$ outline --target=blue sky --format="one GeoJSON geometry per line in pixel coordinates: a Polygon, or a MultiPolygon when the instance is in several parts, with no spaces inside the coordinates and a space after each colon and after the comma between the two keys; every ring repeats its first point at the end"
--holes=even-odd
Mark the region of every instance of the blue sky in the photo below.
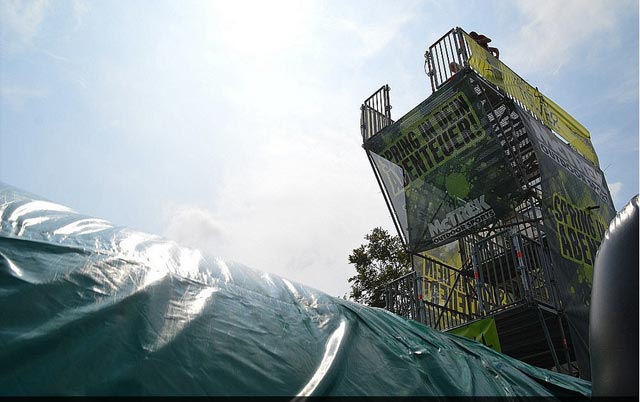
{"type": "Polygon", "coordinates": [[[361,145],[358,110],[362,101],[383,84],[391,85],[392,117],[399,117],[432,93],[423,68],[423,55],[428,46],[455,25],[486,34],[500,50],[501,60],[565,109],[590,131],[618,210],[638,191],[638,1],[552,0],[516,1],[175,1],[4,1],[0,5],[0,180],[79,211],[143,231],[163,235],[190,246],[307,284],[337,296],[348,292],[347,278],[353,274],[346,257],[375,225],[394,229],[361,145]]]}

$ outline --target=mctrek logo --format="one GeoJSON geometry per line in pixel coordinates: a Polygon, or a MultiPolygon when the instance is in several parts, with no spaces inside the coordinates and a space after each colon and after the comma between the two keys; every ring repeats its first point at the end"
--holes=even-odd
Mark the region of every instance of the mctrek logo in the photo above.
{"type": "Polygon", "coordinates": [[[485,195],[481,196],[468,202],[448,213],[443,220],[434,219],[428,226],[429,231],[434,243],[438,243],[467,230],[490,219],[495,217],[495,213],[489,204],[485,200],[485,195]]]}

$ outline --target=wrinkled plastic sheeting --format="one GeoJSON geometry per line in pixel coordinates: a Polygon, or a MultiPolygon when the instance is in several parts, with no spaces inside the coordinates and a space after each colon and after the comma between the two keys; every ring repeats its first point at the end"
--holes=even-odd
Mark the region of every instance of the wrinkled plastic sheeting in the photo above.
{"type": "Polygon", "coordinates": [[[255,395],[285,396],[308,395],[568,396],[589,397],[591,390],[589,382],[527,365],[470,340],[445,334],[380,309],[371,308],[333,297],[285,279],[224,261],[159,237],[115,226],[104,220],[84,216],[72,210],[0,183],[0,323],[0,393],[4,395],[255,395]]]}

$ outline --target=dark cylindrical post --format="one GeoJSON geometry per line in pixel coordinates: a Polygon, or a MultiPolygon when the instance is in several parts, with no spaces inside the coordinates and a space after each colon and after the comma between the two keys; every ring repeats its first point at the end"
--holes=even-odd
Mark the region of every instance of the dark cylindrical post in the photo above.
{"type": "Polygon", "coordinates": [[[638,344],[638,269],[638,235],[639,203],[637,194],[617,215],[611,222],[602,242],[595,259],[590,315],[590,347],[593,396],[638,396],[639,375],[638,344]]]}

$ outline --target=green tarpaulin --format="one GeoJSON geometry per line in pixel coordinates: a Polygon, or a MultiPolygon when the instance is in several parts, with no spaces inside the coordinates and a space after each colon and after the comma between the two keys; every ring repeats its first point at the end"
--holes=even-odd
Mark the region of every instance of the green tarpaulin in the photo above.
{"type": "Polygon", "coordinates": [[[297,283],[236,264],[232,264],[156,236],[145,234],[76,213],[69,209],[0,183],[0,395],[258,395],[287,396],[304,395],[573,396],[589,398],[591,386],[589,382],[529,366],[473,341],[439,332],[385,311],[335,298],[297,283]]]}

